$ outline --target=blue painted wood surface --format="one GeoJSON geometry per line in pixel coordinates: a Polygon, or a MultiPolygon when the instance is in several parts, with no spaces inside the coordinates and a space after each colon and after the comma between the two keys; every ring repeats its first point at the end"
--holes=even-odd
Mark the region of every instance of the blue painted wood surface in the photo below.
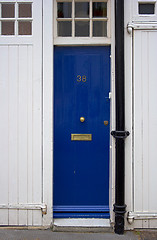
{"type": "Polygon", "coordinates": [[[110,125],[104,126],[104,120],[110,121],[110,102],[108,97],[110,89],[110,46],[103,47],[55,47],[54,62],[54,151],[54,217],[109,217],[109,137],[110,125]],[[92,141],[71,141],[71,134],[92,134],[92,141]],[[86,122],[80,123],[80,117],[84,117],[86,122]]]}

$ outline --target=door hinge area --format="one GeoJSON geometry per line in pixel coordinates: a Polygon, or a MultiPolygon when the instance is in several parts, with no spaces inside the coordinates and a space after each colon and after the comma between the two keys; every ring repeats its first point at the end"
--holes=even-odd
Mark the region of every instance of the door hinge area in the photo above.
{"type": "Polygon", "coordinates": [[[0,209],[9,209],[24,210],[41,210],[43,215],[47,214],[47,205],[44,203],[27,203],[25,204],[10,204],[6,205],[4,204],[0,204],[0,209]]]}
{"type": "Polygon", "coordinates": [[[129,224],[132,224],[134,220],[149,220],[154,219],[152,220],[156,219],[157,221],[157,212],[152,213],[154,212],[128,212],[127,216],[127,220],[129,224]]]}

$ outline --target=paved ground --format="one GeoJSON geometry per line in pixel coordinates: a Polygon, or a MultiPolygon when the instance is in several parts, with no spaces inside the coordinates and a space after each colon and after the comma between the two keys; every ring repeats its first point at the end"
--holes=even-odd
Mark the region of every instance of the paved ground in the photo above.
{"type": "Polygon", "coordinates": [[[84,233],[56,232],[52,232],[50,229],[46,230],[25,230],[5,229],[0,229],[0,240],[157,240],[157,231],[138,231],[134,232],[130,231],[124,233],[126,234],[123,235],[119,235],[112,233],[84,233]]]}
{"type": "MultiPolygon", "coordinates": [[[[139,236],[140,235],[133,232],[127,232],[123,235],[119,235],[112,233],[79,233],[59,232],[53,232],[49,229],[50,230],[20,230],[0,229],[0,240],[141,240],[139,237],[139,236]]],[[[142,240],[146,240],[145,238],[142,238],[142,240]]]]}
{"type": "Polygon", "coordinates": [[[157,230],[152,231],[154,230],[150,231],[137,231],[136,234],[139,235],[139,239],[142,240],[157,240],[157,230]]]}

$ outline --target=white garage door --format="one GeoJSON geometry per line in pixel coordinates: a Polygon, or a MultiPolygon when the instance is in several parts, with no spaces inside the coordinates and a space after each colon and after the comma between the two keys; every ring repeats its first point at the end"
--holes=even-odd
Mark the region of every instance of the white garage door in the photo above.
{"type": "Polygon", "coordinates": [[[42,114],[42,100],[41,96],[42,78],[42,0],[25,1],[17,0],[4,0],[0,2],[0,10],[1,14],[0,19],[0,163],[1,167],[0,182],[0,225],[42,225],[42,156],[41,144],[42,138],[42,130],[41,126],[42,114]]]}
{"type": "MultiPolygon", "coordinates": [[[[157,179],[157,113],[157,31],[145,30],[134,30],[134,60],[133,64],[134,68],[134,84],[133,82],[134,88],[134,170],[134,212],[143,214],[149,218],[153,212],[157,217],[157,193],[156,189],[157,179]]],[[[156,221],[148,220],[143,227],[157,227],[156,221]]]]}

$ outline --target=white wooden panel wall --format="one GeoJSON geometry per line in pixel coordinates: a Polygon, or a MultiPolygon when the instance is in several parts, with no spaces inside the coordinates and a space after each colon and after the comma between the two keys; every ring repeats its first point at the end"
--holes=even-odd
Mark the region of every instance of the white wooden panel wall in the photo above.
{"type": "MultiPolygon", "coordinates": [[[[33,81],[32,61],[33,53],[33,46],[29,45],[4,45],[0,47],[0,63],[0,113],[0,147],[1,163],[0,186],[1,197],[0,200],[0,204],[16,204],[41,203],[41,183],[42,185],[41,176],[42,171],[41,164],[41,107],[40,96],[35,96],[34,88],[40,90],[39,80],[33,81]],[[37,148],[39,153],[35,154],[35,148],[37,148]],[[38,105],[35,101],[35,99],[39,100],[38,105]],[[38,130],[36,127],[37,124],[38,130]]],[[[41,224],[40,221],[39,215],[35,218],[36,212],[32,218],[32,210],[0,210],[0,224],[21,225],[32,225],[34,220],[37,224],[41,224]]]]}
{"type": "MultiPolygon", "coordinates": [[[[42,163],[42,0],[33,0],[33,37],[14,37],[12,43],[9,37],[4,37],[0,41],[0,163],[1,167],[0,182],[0,206],[24,204],[41,204],[43,200],[42,178],[43,174],[42,163]]],[[[0,225],[42,225],[42,211],[40,210],[2,209],[2,206],[0,209],[0,225]]]]}
{"type": "MultiPolygon", "coordinates": [[[[156,189],[157,179],[157,106],[156,108],[157,102],[157,31],[134,30],[134,35],[134,212],[151,213],[157,213],[157,193],[156,189]]],[[[144,220],[141,227],[157,227],[157,223],[156,220],[144,220]]]]}

